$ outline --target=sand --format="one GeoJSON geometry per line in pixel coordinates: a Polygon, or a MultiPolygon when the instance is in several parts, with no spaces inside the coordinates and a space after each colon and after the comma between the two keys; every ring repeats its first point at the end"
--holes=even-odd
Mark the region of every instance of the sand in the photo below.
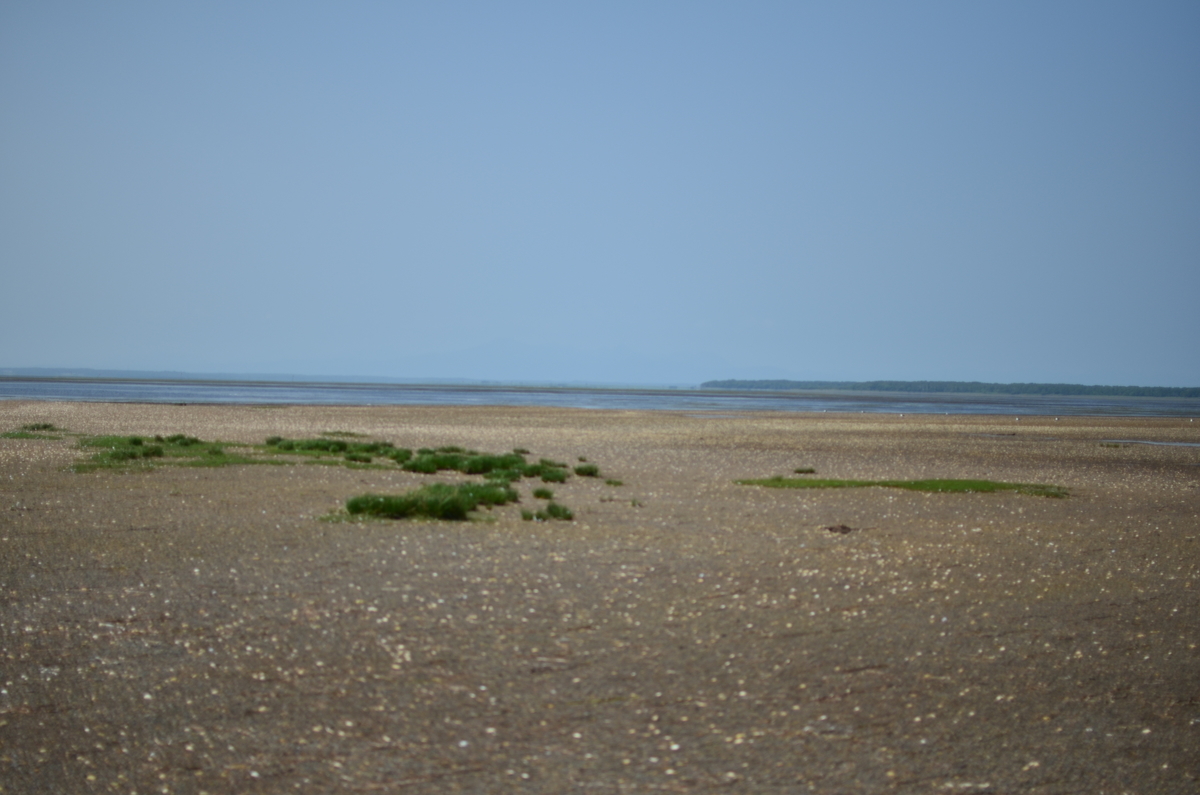
{"type": "Polygon", "coordinates": [[[1200,424],[1183,420],[632,412],[486,407],[232,407],[45,403],[0,402],[0,432],[43,421],[80,433],[192,434],[207,439],[261,443],[264,438],[354,430],[409,447],[457,444],[497,453],[524,446],[537,458],[587,459],[624,486],[578,476],[553,490],[576,513],[574,522],[523,522],[518,511],[537,505],[524,481],[521,501],[468,523],[327,521],[354,494],[397,492],[449,476],[307,465],[74,473],[75,441],[0,439],[0,786],[5,793],[552,792],[925,793],[1191,793],[1200,788],[1200,447],[1101,444],[1111,439],[1200,443],[1200,424]],[[1067,500],[1009,494],[926,494],[887,489],[792,491],[734,485],[733,480],[784,474],[806,465],[837,478],[979,478],[1066,486],[1067,500]]]}

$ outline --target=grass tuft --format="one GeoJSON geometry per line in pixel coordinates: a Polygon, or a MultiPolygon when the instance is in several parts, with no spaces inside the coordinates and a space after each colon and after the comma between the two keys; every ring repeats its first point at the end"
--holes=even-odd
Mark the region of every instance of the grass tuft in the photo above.
{"type": "Polygon", "coordinates": [[[569,521],[574,519],[573,512],[565,506],[550,501],[545,508],[545,515],[551,519],[564,520],[569,521]]]}
{"type": "Polygon", "coordinates": [[[541,468],[540,477],[543,482],[550,483],[565,483],[569,475],[568,471],[564,468],[550,467],[541,468]]]}
{"type": "Polygon", "coordinates": [[[574,470],[575,474],[582,477],[598,477],[600,473],[599,467],[594,464],[582,464],[575,467],[574,470]]]}
{"type": "Polygon", "coordinates": [[[369,494],[353,498],[346,503],[347,511],[353,515],[364,515],[395,519],[422,517],[444,520],[461,521],[468,518],[468,514],[479,506],[502,505],[519,500],[516,491],[509,487],[497,484],[464,483],[455,485],[438,483],[428,485],[401,495],[391,496],[369,494]]]}
{"type": "Polygon", "coordinates": [[[550,500],[553,499],[553,491],[547,488],[535,488],[532,493],[534,498],[550,500]]]}
{"type": "Polygon", "coordinates": [[[522,510],[521,515],[524,520],[529,521],[533,520],[542,521],[560,520],[569,521],[573,520],[574,516],[572,511],[566,507],[552,502],[547,505],[545,509],[534,512],[522,510]]]}

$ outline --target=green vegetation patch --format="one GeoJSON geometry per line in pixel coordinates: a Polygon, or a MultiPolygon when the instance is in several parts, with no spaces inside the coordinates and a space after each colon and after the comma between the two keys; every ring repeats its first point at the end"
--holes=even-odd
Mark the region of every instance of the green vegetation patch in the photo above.
{"type": "MultiPolygon", "coordinates": [[[[565,506],[550,501],[547,505],[544,511],[544,518],[569,521],[574,519],[573,512],[565,506]]],[[[539,515],[535,513],[535,518],[539,515]]]]}
{"type": "Polygon", "coordinates": [[[520,478],[526,465],[524,457],[515,453],[499,455],[486,454],[454,447],[418,450],[416,456],[402,463],[402,468],[408,471],[429,474],[441,471],[458,471],[465,474],[486,475],[496,475],[496,479],[512,481],[520,478]]]}
{"type": "Polygon", "coordinates": [[[546,521],[557,520],[570,521],[574,519],[573,512],[568,508],[559,504],[551,502],[544,509],[533,512],[524,510],[521,513],[522,518],[527,521],[546,521]]]}
{"type": "Polygon", "coordinates": [[[295,454],[330,454],[389,455],[395,451],[394,444],[384,441],[374,442],[355,442],[342,439],[319,438],[295,440],[274,436],[266,439],[266,445],[271,451],[295,454]]]}
{"type": "Polygon", "coordinates": [[[774,478],[738,480],[734,482],[741,485],[753,485],[774,488],[846,488],[879,487],[899,488],[916,491],[943,493],[978,493],[1011,492],[1055,498],[1068,497],[1067,489],[1051,485],[1011,483],[982,480],[940,479],[918,480],[881,480],[877,481],[832,479],[788,478],[778,476],[774,478]]]}
{"type": "Polygon", "coordinates": [[[217,467],[238,464],[273,463],[238,453],[228,452],[225,444],[206,441],[182,434],[155,437],[106,435],[84,437],[78,442],[82,449],[97,450],[87,460],[76,464],[73,469],[78,472],[86,472],[101,469],[124,469],[150,466],[156,463],[164,463],[182,466],[217,467]]]}
{"type": "Polygon", "coordinates": [[[0,433],[0,438],[22,439],[60,440],[64,436],[45,433],[47,431],[51,431],[64,432],[51,423],[34,423],[23,425],[18,429],[11,431],[0,433]]]}
{"type": "MultiPolygon", "coordinates": [[[[161,465],[213,467],[243,464],[304,464],[348,467],[356,469],[386,469],[397,466],[408,472],[431,474],[448,471],[483,477],[483,483],[431,484],[398,496],[362,495],[347,502],[348,514],[391,518],[422,517],[460,521],[479,506],[502,505],[520,499],[512,484],[524,478],[539,478],[546,483],[565,483],[573,472],[567,463],[544,458],[533,464],[525,459],[528,451],[518,447],[511,453],[491,454],[456,446],[413,449],[397,448],[389,441],[374,441],[351,431],[326,431],[316,438],[299,439],[271,436],[261,445],[214,442],[183,434],[165,436],[109,435],[81,437],[78,445],[91,456],[75,465],[75,472],[87,472],[102,469],[147,469],[161,465]]],[[[571,509],[552,502],[553,492],[547,488],[537,488],[533,496],[550,501],[543,510],[528,514],[530,519],[574,519],[571,509]]],[[[586,477],[598,477],[600,468],[586,462],[573,468],[576,474],[586,477]]],[[[23,428],[18,434],[33,433],[23,428]]]]}
{"type": "Polygon", "coordinates": [[[570,473],[564,468],[548,467],[540,464],[534,466],[534,471],[526,471],[527,476],[538,476],[543,482],[550,483],[565,483],[570,473]]]}
{"type": "Polygon", "coordinates": [[[480,505],[490,506],[519,501],[517,492],[509,486],[491,483],[439,484],[430,484],[404,494],[392,496],[367,494],[350,499],[346,504],[347,510],[351,515],[363,515],[394,519],[421,517],[444,520],[462,521],[480,505]]]}

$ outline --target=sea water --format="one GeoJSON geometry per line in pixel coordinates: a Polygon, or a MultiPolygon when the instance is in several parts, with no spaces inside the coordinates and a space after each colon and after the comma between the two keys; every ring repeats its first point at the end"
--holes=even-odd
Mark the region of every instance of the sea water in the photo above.
{"type": "Polygon", "coordinates": [[[1027,416],[1097,416],[1200,417],[1200,399],[1075,396],[889,393],[838,391],[793,391],[621,388],[555,386],[333,383],[0,377],[0,399],[188,404],[409,405],[544,406],[592,409],[656,410],[698,412],[764,411],[911,414],[973,414],[1027,416]]]}

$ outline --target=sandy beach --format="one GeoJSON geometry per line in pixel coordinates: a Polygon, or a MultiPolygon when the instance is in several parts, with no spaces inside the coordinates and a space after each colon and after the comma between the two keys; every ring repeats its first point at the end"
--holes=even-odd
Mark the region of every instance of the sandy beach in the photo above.
{"type": "Polygon", "coordinates": [[[1193,793],[1200,784],[1200,446],[1200,424],[1184,419],[648,412],[482,407],[183,406],[0,401],[0,433],[43,422],[76,434],[184,434],[236,444],[348,431],[411,448],[453,445],[598,465],[603,476],[554,484],[555,499],[574,510],[574,521],[525,522],[535,482],[517,483],[522,499],[468,522],[331,520],[355,494],[394,493],[467,476],[306,464],[73,473],[78,439],[0,438],[0,793],[562,792],[915,793],[1193,793]],[[807,467],[830,479],[970,478],[1063,486],[1065,500],[1018,494],[932,494],[891,489],[783,490],[734,484],[807,467]]]}

